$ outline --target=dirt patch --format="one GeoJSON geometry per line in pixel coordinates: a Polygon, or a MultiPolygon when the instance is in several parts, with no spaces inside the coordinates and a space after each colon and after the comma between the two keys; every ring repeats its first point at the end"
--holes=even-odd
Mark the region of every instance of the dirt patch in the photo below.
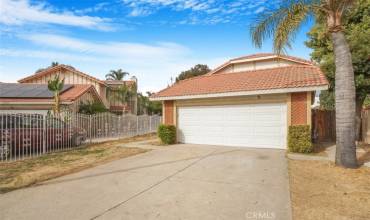
{"type": "Polygon", "coordinates": [[[147,144],[155,146],[169,146],[165,144],[164,144],[158,139],[154,139],[154,140],[147,143],[147,144]]]}
{"type": "Polygon", "coordinates": [[[36,158],[28,159],[20,161],[5,163],[0,163],[0,193],[4,193],[16,189],[27,186],[67,174],[73,173],[88,168],[92,167],[111,161],[127,157],[148,151],[147,149],[121,147],[122,144],[137,141],[147,140],[155,137],[154,133],[140,136],[95,144],[82,146],[73,150],[49,154],[36,158]]]}
{"type": "Polygon", "coordinates": [[[319,161],[307,161],[289,160],[289,166],[290,186],[292,205],[293,219],[305,220],[312,219],[339,219],[351,219],[362,220],[369,219],[370,213],[370,169],[364,167],[357,169],[346,169],[334,166],[333,162],[319,161]]]}
{"type": "Polygon", "coordinates": [[[363,143],[359,145],[359,148],[363,150],[359,153],[357,153],[359,165],[360,163],[361,165],[365,163],[370,162],[370,144],[363,144],[363,143]]]}

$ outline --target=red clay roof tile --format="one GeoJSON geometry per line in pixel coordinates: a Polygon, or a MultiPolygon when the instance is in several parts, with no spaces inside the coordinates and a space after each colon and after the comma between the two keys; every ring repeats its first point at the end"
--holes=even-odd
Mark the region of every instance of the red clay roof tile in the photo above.
{"type": "Polygon", "coordinates": [[[327,80],[319,68],[311,65],[294,65],[290,66],[282,67],[258,70],[233,73],[223,73],[196,77],[181,81],[153,95],[152,98],[167,97],[192,95],[211,94],[218,93],[237,92],[252,91],[291,88],[306,87],[319,86],[323,86],[328,84],[327,80]]]}

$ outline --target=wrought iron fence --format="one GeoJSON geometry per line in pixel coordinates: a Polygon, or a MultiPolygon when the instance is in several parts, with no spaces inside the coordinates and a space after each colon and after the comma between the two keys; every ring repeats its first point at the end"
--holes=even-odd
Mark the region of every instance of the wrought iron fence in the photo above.
{"type": "Polygon", "coordinates": [[[144,115],[139,116],[133,115],[123,115],[119,116],[111,113],[102,113],[91,115],[65,113],[57,117],[49,115],[31,114],[25,114],[0,114],[0,162],[19,160],[26,158],[39,156],[51,152],[72,149],[86,143],[94,143],[113,139],[129,137],[155,132],[161,121],[161,117],[156,115],[152,116],[144,115]]]}

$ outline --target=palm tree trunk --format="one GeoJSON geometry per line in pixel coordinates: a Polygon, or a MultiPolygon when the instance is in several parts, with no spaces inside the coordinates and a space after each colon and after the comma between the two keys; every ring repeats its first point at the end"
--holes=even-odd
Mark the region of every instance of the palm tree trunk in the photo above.
{"type": "Polygon", "coordinates": [[[335,57],[335,64],[336,68],[335,77],[335,88],[336,110],[336,151],[335,164],[348,168],[354,168],[358,167],[356,155],[356,145],[355,141],[356,137],[355,127],[356,107],[355,92],[354,73],[352,65],[352,60],[350,50],[344,35],[345,34],[341,31],[331,33],[335,57]]]}

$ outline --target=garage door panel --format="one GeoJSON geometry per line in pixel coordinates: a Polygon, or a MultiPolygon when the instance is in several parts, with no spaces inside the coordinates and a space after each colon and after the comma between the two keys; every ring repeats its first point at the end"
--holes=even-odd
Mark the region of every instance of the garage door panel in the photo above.
{"type": "Polygon", "coordinates": [[[286,131],[287,127],[286,110],[286,103],[271,103],[269,104],[237,105],[217,106],[204,106],[178,107],[178,137],[179,141],[184,143],[205,144],[218,145],[241,146],[257,147],[280,148],[285,148],[286,144],[286,131]]]}

